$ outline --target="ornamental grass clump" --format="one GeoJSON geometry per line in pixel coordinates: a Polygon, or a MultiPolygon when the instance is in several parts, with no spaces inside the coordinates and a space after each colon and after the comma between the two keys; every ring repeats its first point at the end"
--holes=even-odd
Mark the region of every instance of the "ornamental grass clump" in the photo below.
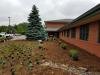
{"type": "Polygon", "coordinates": [[[61,46],[61,48],[65,50],[66,48],[67,50],[67,45],[64,43],[63,43],[59,46],[61,46]]]}
{"type": "Polygon", "coordinates": [[[72,60],[77,61],[78,59],[78,51],[74,49],[72,49],[71,51],[70,49],[69,56],[70,56],[72,60]]]}

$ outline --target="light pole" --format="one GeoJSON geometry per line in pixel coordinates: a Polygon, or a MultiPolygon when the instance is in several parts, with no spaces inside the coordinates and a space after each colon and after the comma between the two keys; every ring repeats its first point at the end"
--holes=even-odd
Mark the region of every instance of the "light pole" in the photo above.
{"type": "Polygon", "coordinates": [[[9,15],[8,19],[9,19],[8,31],[8,33],[12,33],[11,27],[10,22],[11,24],[11,17],[9,15]]]}
{"type": "Polygon", "coordinates": [[[10,21],[11,17],[8,17],[9,21],[9,25],[10,27],[10,23],[11,19],[10,21]]]}

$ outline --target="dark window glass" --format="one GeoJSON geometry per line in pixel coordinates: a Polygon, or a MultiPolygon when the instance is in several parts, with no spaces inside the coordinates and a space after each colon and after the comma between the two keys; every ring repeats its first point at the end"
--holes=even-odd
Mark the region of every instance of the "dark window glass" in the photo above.
{"type": "Polygon", "coordinates": [[[63,37],[63,33],[62,31],[62,35],[63,37]]]}
{"type": "Polygon", "coordinates": [[[65,37],[67,37],[67,29],[65,32],[65,37]]]}
{"type": "Polygon", "coordinates": [[[64,31],[62,33],[64,38],[64,31]]]}
{"type": "Polygon", "coordinates": [[[66,31],[64,31],[64,38],[66,35],[66,31]]]}
{"type": "Polygon", "coordinates": [[[98,41],[100,44],[100,20],[99,22],[99,31],[98,29],[99,33],[98,37],[98,41]]]}
{"type": "Polygon", "coordinates": [[[67,30],[67,37],[71,36],[70,35],[70,30],[67,30]]]}
{"type": "Polygon", "coordinates": [[[76,28],[72,28],[71,31],[71,38],[76,38],[76,28]]]}
{"type": "Polygon", "coordinates": [[[87,41],[88,40],[89,32],[89,25],[87,23],[86,25],[80,26],[80,39],[82,40],[86,40],[87,41]]]}

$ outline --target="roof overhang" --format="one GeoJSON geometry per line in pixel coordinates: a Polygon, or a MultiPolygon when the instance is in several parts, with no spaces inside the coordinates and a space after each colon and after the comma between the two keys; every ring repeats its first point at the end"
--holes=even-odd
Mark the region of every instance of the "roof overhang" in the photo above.
{"type": "Polygon", "coordinates": [[[63,27],[58,30],[61,31],[71,28],[79,26],[93,22],[99,21],[100,19],[100,4],[98,4],[98,5],[86,12],[74,20],[69,24],[68,25],[63,27]]]}
{"type": "Polygon", "coordinates": [[[73,27],[74,27],[86,24],[100,20],[100,13],[98,14],[97,14],[94,16],[82,19],[81,20],[74,23],[70,24],[68,28],[73,27]]]}
{"type": "Polygon", "coordinates": [[[46,28],[45,30],[48,32],[56,32],[61,28],[46,28]]]}
{"type": "Polygon", "coordinates": [[[70,23],[71,28],[72,27],[81,25],[93,22],[100,20],[100,4],[98,4],[98,5],[89,10],[74,20],[72,20],[74,21],[70,23]]]}

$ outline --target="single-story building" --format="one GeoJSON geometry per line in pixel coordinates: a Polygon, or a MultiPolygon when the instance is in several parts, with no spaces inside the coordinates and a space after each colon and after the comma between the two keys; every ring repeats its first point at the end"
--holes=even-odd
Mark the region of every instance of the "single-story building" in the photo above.
{"type": "MultiPolygon", "coordinates": [[[[78,17],[68,24],[62,25],[64,27],[62,27],[58,30],[55,31],[60,33],[57,34],[59,34],[59,38],[67,43],[69,43],[85,50],[92,54],[96,55],[96,56],[100,57],[100,4],[98,4],[98,5],[94,7],[78,17]]],[[[52,26],[52,28],[56,28],[56,25],[62,26],[61,25],[59,22],[57,24],[53,22],[49,22],[49,23],[47,22],[46,24],[48,29],[49,26],[52,26]]],[[[51,29],[50,33],[52,31],[51,29]]]]}
{"type": "Polygon", "coordinates": [[[100,4],[98,4],[98,5],[86,12],[77,18],[75,19],[66,27],[65,26],[61,28],[59,33],[60,35],[59,34],[60,39],[61,39],[68,43],[72,44],[85,50],[99,57],[100,57],[100,4]]]}
{"type": "Polygon", "coordinates": [[[58,30],[63,27],[67,24],[68,24],[73,21],[71,20],[73,19],[59,19],[61,20],[57,20],[45,21],[46,29],[47,32],[49,37],[57,37],[58,39],[59,35],[59,31],[58,30]]]}

